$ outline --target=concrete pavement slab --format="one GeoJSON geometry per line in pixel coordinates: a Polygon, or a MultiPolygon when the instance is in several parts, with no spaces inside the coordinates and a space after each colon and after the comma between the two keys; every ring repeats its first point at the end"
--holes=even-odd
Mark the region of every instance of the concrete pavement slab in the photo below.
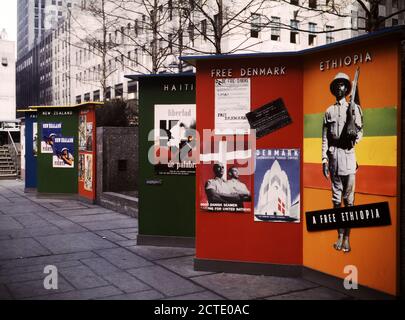
{"type": "Polygon", "coordinates": [[[9,204],[2,206],[1,205],[0,211],[4,213],[6,215],[13,215],[17,214],[17,215],[34,213],[48,211],[47,209],[40,206],[34,204],[30,201],[28,201],[27,204],[20,204],[22,203],[14,204],[9,204]]]}
{"type": "Polygon", "coordinates": [[[36,214],[26,214],[22,215],[15,215],[12,217],[16,220],[26,228],[35,228],[53,226],[49,222],[43,219],[36,214]]]}
{"type": "Polygon", "coordinates": [[[162,259],[172,258],[176,257],[193,256],[195,255],[195,249],[193,248],[166,247],[142,246],[132,246],[128,248],[128,249],[137,254],[147,259],[152,261],[162,259]]]}
{"type": "Polygon", "coordinates": [[[106,221],[94,222],[80,223],[80,225],[88,229],[93,231],[104,230],[110,230],[118,228],[129,228],[133,227],[133,228],[137,227],[137,222],[135,219],[131,218],[125,218],[123,219],[106,221]]]}
{"type": "Polygon", "coordinates": [[[125,233],[121,235],[129,240],[137,240],[138,234],[138,232],[129,232],[131,233],[125,233]]]}
{"type": "Polygon", "coordinates": [[[180,257],[171,259],[167,259],[155,261],[155,263],[156,263],[182,276],[188,278],[193,277],[210,274],[212,274],[215,272],[195,271],[194,268],[194,256],[188,256],[184,257],[180,257]]]}
{"type": "Polygon", "coordinates": [[[136,278],[132,276],[126,272],[120,272],[116,273],[110,273],[102,277],[109,282],[111,284],[115,286],[126,293],[130,293],[148,290],[148,289],[152,289],[150,287],[136,278]]]}
{"type": "Polygon", "coordinates": [[[97,208],[90,209],[86,207],[80,207],[78,208],[73,208],[75,209],[69,208],[70,209],[61,208],[57,208],[49,209],[52,211],[56,213],[58,213],[58,215],[66,217],[88,215],[96,215],[106,213],[115,213],[114,211],[107,209],[101,207],[97,208]]]}
{"type": "Polygon", "coordinates": [[[109,240],[114,242],[123,241],[129,240],[123,236],[119,235],[116,233],[112,231],[108,230],[103,230],[101,231],[96,231],[95,233],[102,237],[104,237],[109,240]]]}
{"type": "Polygon", "coordinates": [[[323,287],[316,288],[289,293],[266,298],[266,300],[346,300],[350,299],[350,297],[341,293],[340,292],[323,287]]]}
{"type": "Polygon", "coordinates": [[[108,283],[100,277],[94,273],[91,269],[84,265],[76,266],[60,270],[60,274],[71,284],[77,289],[86,289],[100,287],[109,285],[108,283]]]}
{"type": "Polygon", "coordinates": [[[138,232],[138,221],[136,219],[137,226],[135,227],[128,228],[116,229],[114,229],[110,230],[116,233],[125,237],[128,233],[129,234],[136,232],[138,235],[137,230],[138,232]]]}
{"type": "Polygon", "coordinates": [[[54,235],[42,237],[38,237],[37,240],[45,247],[49,249],[52,253],[56,254],[96,250],[96,249],[111,248],[116,247],[116,245],[94,234],[89,232],[84,233],[66,234],[58,235],[54,235]]]}
{"type": "Polygon", "coordinates": [[[5,285],[1,284],[0,285],[0,300],[11,300],[13,299],[9,291],[5,285]]]}
{"type": "Polygon", "coordinates": [[[117,245],[128,248],[131,247],[133,247],[137,245],[137,240],[126,240],[124,241],[119,241],[115,242],[117,245]]]}
{"type": "Polygon", "coordinates": [[[136,268],[147,266],[152,266],[153,263],[135,254],[124,248],[115,248],[113,249],[97,250],[96,253],[100,256],[108,260],[109,262],[118,267],[125,270],[125,269],[136,268]]]}
{"type": "Polygon", "coordinates": [[[113,273],[117,273],[121,271],[122,270],[107,261],[106,259],[97,257],[95,258],[84,259],[80,261],[87,266],[97,274],[101,276],[107,275],[113,273]]]}
{"type": "Polygon", "coordinates": [[[23,257],[25,258],[39,256],[48,255],[52,253],[32,238],[26,238],[20,239],[4,240],[0,241],[0,260],[9,259],[17,259],[23,257]]]}
{"type": "Polygon", "coordinates": [[[158,291],[164,294],[169,297],[181,295],[203,291],[203,288],[195,284],[190,281],[183,278],[174,273],[167,270],[159,266],[152,266],[141,268],[128,270],[128,272],[140,279],[158,291]]]}
{"type": "Polygon", "coordinates": [[[74,288],[69,284],[61,277],[58,278],[58,290],[48,290],[44,288],[44,283],[45,275],[42,279],[24,282],[20,282],[8,284],[7,286],[11,293],[14,298],[19,299],[44,296],[53,293],[59,293],[74,290],[74,288]]]}
{"type": "Polygon", "coordinates": [[[15,219],[11,217],[2,215],[0,217],[0,234],[4,234],[2,233],[6,230],[24,229],[22,228],[24,228],[22,224],[20,223],[15,219]]]}
{"type": "Polygon", "coordinates": [[[39,265],[43,266],[48,265],[56,265],[68,261],[74,261],[82,259],[87,259],[91,258],[98,257],[95,253],[89,251],[85,252],[73,253],[66,254],[54,255],[50,255],[41,257],[37,257],[21,259],[8,261],[0,261],[0,265],[1,269],[12,269],[22,267],[32,266],[39,265]]]}
{"type": "Polygon", "coordinates": [[[8,230],[4,231],[7,235],[14,239],[23,238],[30,238],[38,236],[43,236],[59,234],[61,233],[61,229],[51,225],[51,226],[42,227],[28,228],[21,229],[17,230],[8,230]]]}
{"type": "Polygon", "coordinates": [[[128,218],[124,215],[117,213],[99,213],[101,214],[87,215],[80,215],[69,217],[69,221],[70,220],[77,223],[90,222],[107,221],[120,219],[124,219],[128,218]]]}
{"type": "Polygon", "coordinates": [[[102,287],[88,289],[71,291],[64,293],[56,293],[49,295],[41,297],[37,297],[28,300],[90,300],[97,299],[105,297],[113,296],[122,294],[123,292],[113,286],[106,286],[102,287]]]}
{"type": "Polygon", "coordinates": [[[242,300],[259,299],[279,294],[316,287],[313,283],[297,278],[287,278],[266,276],[231,274],[220,273],[218,274],[207,275],[193,278],[193,280],[202,286],[231,300],[242,300]]]}
{"type": "Polygon", "coordinates": [[[148,291],[143,291],[135,293],[125,294],[116,296],[112,296],[100,299],[103,300],[158,300],[163,298],[164,296],[160,293],[154,290],[146,290],[148,291]]]}
{"type": "Polygon", "coordinates": [[[165,299],[166,300],[225,300],[224,298],[214,293],[207,291],[203,291],[201,292],[178,296],[165,299]]]}
{"type": "MultiPolygon", "coordinates": [[[[10,268],[6,268],[0,267],[0,279],[1,277],[0,283],[19,282],[19,276],[29,273],[39,272],[43,273],[45,266],[49,265],[51,264],[40,264],[38,265],[33,265],[17,267],[10,268]]],[[[55,263],[51,263],[59,269],[68,268],[70,267],[82,265],[80,261],[76,260],[71,261],[67,261],[55,263]]]]}

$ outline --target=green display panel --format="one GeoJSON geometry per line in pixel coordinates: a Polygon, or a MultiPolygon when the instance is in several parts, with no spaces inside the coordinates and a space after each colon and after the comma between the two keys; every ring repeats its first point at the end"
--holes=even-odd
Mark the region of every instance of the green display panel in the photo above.
{"type": "Polygon", "coordinates": [[[148,154],[156,145],[156,141],[147,141],[152,137],[151,130],[161,126],[172,132],[176,130],[175,115],[177,111],[179,116],[186,115],[182,120],[189,128],[191,110],[195,105],[195,76],[191,74],[186,76],[178,75],[155,75],[139,77],[139,114],[140,118],[139,137],[139,225],[139,234],[146,236],[179,237],[195,237],[195,173],[180,168],[176,173],[176,168],[158,167],[149,161],[148,154]],[[169,111],[170,116],[166,117],[169,111]]]}
{"type": "Polygon", "coordinates": [[[78,118],[77,109],[51,107],[48,109],[42,109],[38,110],[38,148],[37,167],[38,183],[37,190],[39,194],[77,194],[78,190],[78,118]]]}

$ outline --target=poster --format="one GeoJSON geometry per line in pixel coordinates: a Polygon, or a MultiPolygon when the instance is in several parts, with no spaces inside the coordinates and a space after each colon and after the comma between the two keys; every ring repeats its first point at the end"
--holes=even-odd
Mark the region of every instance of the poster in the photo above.
{"type": "Polygon", "coordinates": [[[255,193],[255,202],[254,217],[255,221],[272,222],[291,222],[300,223],[300,149],[260,149],[256,151],[255,193]]]}
{"type": "Polygon", "coordinates": [[[33,153],[34,157],[37,157],[38,151],[38,124],[37,122],[33,122],[33,153]]]}
{"type": "Polygon", "coordinates": [[[85,175],[85,162],[84,164],[85,159],[85,155],[81,153],[79,154],[78,171],[78,177],[79,181],[84,181],[85,175]]]}
{"type": "Polygon", "coordinates": [[[54,140],[56,137],[60,137],[62,132],[62,123],[42,123],[41,128],[42,135],[41,146],[41,153],[47,154],[46,153],[50,154],[54,153],[53,148],[54,144],[54,140]]]}
{"type": "Polygon", "coordinates": [[[81,114],[79,117],[79,150],[82,151],[86,150],[86,115],[81,114]]]}
{"type": "Polygon", "coordinates": [[[93,187],[93,170],[92,172],[93,165],[92,160],[93,162],[93,156],[90,154],[85,154],[84,157],[84,189],[87,191],[92,191],[93,187]]]}
{"type": "Polygon", "coordinates": [[[86,125],[86,135],[85,139],[86,142],[85,147],[85,151],[91,152],[93,148],[93,122],[87,122],[86,125]]]}
{"type": "Polygon", "coordinates": [[[155,105],[154,122],[154,134],[155,143],[154,143],[156,159],[155,170],[158,175],[188,175],[195,174],[196,162],[192,159],[195,154],[196,144],[196,106],[193,104],[180,104],[178,105],[155,105]]]}
{"type": "Polygon", "coordinates": [[[291,115],[290,116],[282,98],[276,100],[266,104],[263,106],[245,115],[246,116],[252,129],[256,129],[256,137],[259,138],[271,133],[284,127],[292,123],[291,115]]]}
{"type": "Polygon", "coordinates": [[[249,78],[237,78],[233,79],[215,79],[215,134],[248,134],[250,126],[246,116],[247,113],[251,111],[251,83],[249,78]]]}
{"type": "Polygon", "coordinates": [[[53,164],[53,168],[74,168],[74,137],[58,137],[54,139],[54,143],[53,164]]]}
{"type": "Polygon", "coordinates": [[[209,212],[222,212],[245,213],[251,212],[251,190],[250,175],[241,175],[241,166],[234,161],[229,162],[218,162],[210,164],[201,164],[202,169],[202,173],[200,189],[201,201],[200,206],[202,210],[209,212]]]}

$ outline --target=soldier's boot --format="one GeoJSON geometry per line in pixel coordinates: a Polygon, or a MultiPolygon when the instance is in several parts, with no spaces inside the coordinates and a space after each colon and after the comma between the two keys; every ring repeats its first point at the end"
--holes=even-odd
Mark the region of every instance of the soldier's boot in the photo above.
{"type": "Polygon", "coordinates": [[[351,250],[349,238],[350,238],[350,229],[348,228],[346,229],[345,230],[343,244],[343,252],[346,253],[350,252],[351,250]]]}
{"type": "MultiPolygon", "coordinates": [[[[333,244],[334,249],[339,251],[342,250],[344,237],[345,229],[338,229],[338,237],[337,241],[333,244]]],[[[342,204],[333,202],[333,207],[336,208],[340,208],[342,204]]]]}

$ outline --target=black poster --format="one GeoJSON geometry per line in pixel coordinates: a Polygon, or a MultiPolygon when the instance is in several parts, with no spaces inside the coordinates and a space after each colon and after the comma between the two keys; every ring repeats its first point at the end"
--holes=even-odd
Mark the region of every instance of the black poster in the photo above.
{"type": "Polygon", "coordinates": [[[381,202],[372,204],[362,205],[332,209],[321,210],[321,211],[306,212],[306,222],[308,231],[316,231],[333,230],[343,228],[355,228],[370,227],[391,225],[391,222],[388,202],[381,202]]]}
{"type": "Polygon", "coordinates": [[[256,129],[256,133],[257,139],[264,136],[288,125],[292,123],[292,120],[284,104],[283,100],[280,98],[263,106],[253,111],[246,114],[246,116],[249,122],[251,129],[256,129]]]}

